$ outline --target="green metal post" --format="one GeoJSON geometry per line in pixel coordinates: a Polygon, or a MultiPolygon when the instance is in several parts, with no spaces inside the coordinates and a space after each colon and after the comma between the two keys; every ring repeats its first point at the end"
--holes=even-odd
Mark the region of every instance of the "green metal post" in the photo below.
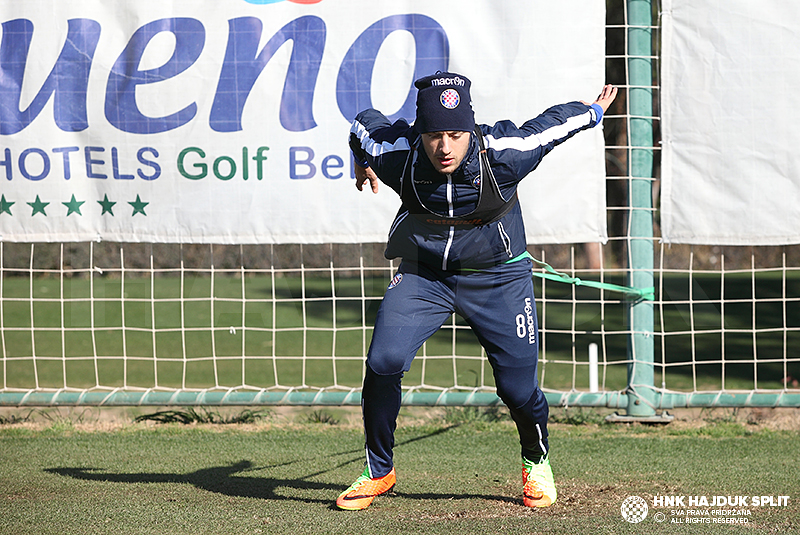
{"type": "MultiPolygon", "coordinates": [[[[629,285],[640,289],[654,287],[653,266],[654,259],[652,186],[653,170],[653,123],[651,118],[653,113],[652,38],[652,11],[651,0],[627,0],[628,24],[628,70],[629,78],[628,101],[630,117],[629,124],[630,164],[630,222],[629,285]]],[[[652,301],[640,299],[629,304],[629,322],[631,333],[628,345],[628,390],[627,419],[652,419],[656,414],[656,393],[654,389],[654,310],[652,301]]]]}
{"type": "MultiPolygon", "coordinates": [[[[0,407],[119,406],[158,407],[173,406],[257,406],[274,405],[329,406],[359,406],[361,401],[360,391],[297,391],[229,390],[220,389],[201,391],[163,391],[151,390],[79,391],[57,390],[18,392],[0,392],[0,407]]],[[[659,393],[656,399],[658,408],[776,407],[800,407],[800,394],[779,390],[763,392],[659,393]]],[[[494,392],[457,392],[408,392],[403,395],[403,404],[410,406],[494,406],[503,404],[494,392]]],[[[628,408],[629,395],[623,392],[549,392],[545,394],[550,407],[600,407],[622,409],[628,408]]],[[[665,423],[670,419],[661,415],[650,417],[638,417],[618,416],[610,421],[641,421],[665,423]]]]}

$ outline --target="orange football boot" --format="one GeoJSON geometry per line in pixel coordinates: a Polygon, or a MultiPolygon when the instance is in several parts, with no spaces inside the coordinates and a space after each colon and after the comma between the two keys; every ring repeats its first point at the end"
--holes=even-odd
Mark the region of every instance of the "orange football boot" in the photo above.
{"type": "Polygon", "coordinates": [[[522,468],[523,486],[523,502],[526,507],[545,507],[549,506],[556,501],[557,494],[549,459],[545,458],[537,464],[523,458],[522,468]]]}
{"type": "Polygon", "coordinates": [[[383,494],[389,491],[394,487],[396,480],[395,469],[393,468],[389,474],[379,478],[370,478],[369,473],[369,469],[367,466],[362,475],[357,478],[355,482],[338,497],[335,504],[340,508],[346,510],[361,510],[367,508],[372,502],[376,496],[383,494]]]}

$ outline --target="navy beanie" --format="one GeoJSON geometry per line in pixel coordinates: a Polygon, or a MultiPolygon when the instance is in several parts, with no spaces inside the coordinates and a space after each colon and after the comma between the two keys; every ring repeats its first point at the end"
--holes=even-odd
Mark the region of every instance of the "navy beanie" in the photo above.
{"type": "Polygon", "coordinates": [[[460,74],[439,71],[435,74],[418,79],[415,84],[418,90],[417,99],[417,111],[415,127],[419,133],[426,133],[440,131],[473,131],[475,123],[473,111],[471,107],[470,90],[471,81],[460,74]]]}

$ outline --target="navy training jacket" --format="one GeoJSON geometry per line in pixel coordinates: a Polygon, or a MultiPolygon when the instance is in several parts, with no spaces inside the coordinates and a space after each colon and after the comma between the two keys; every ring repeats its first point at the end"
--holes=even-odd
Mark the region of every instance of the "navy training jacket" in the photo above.
{"type": "MultiPolygon", "coordinates": [[[[418,147],[414,161],[413,178],[418,197],[426,208],[445,217],[466,215],[473,211],[478,204],[480,175],[479,146],[475,133],[471,134],[470,146],[462,163],[454,173],[447,175],[437,172],[419,144],[420,136],[412,126],[402,119],[392,124],[380,111],[369,109],[358,114],[351,126],[350,147],[357,161],[372,168],[381,181],[400,195],[403,173],[410,151],[418,147]]],[[[482,226],[439,224],[430,224],[411,214],[405,204],[401,206],[390,230],[385,256],[432,265],[443,270],[481,269],[506,262],[524,253],[527,247],[521,207],[517,204],[499,220],[482,226]]],[[[508,200],[515,195],[518,183],[536,168],[546,154],[578,132],[595,126],[602,120],[602,109],[596,104],[588,106],[578,101],[552,107],[519,127],[508,121],[500,121],[493,126],[478,125],[483,135],[491,168],[503,197],[508,200]]]]}

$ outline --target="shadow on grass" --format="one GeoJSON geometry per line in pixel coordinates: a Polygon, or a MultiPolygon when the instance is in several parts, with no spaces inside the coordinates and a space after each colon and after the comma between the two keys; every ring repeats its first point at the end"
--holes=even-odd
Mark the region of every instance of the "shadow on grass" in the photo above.
{"type": "Polygon", "coordinates": [[[264,468],[254,468],[250,461],[243,460],[231,465],[207,468],[184,474],[170,473],[118,473],[106,472],[96,468],[49,468],[44,471],[81,480],[118,483],[168,483],[189,484],[204,490],[233,497],[252,498],[281,501],[290,500],[308,503],[328,503],[329,500],[302,498],[282,495],[276,491],[281,488],[300,490],[327,490],[332,492],[341,488],[337,485],[309,481],[305,478],[290,479],[247,477],[238,474],[250,471],[262,470],[264,468]]]}
{"type": "MultiPolygon", "coordinates": [[[[250,498],[279,501],[294,501],[306,503],[330,504],[332,509],[337,509],[333,503],[338,493],[344,490],[344,485],[314,481],[312,479],[343,467],[363,460],[363,455],[347,459],[330,468],[293,479],[285,478],[258,477],[239,475],[248,472],[257,472],[286,466],[308,460],[300,459],[274,465],[255,467],[251,461],[244,460],[228,465],[201,469],[190,473],[120,473],[108,472],[101,468],[85,467],[69,467],[47,468],[45,472],[84,481],[137,484],[144,483],[167,483],[188,484],[197,488],[231,497],[250,498]],[[323,499],[310,498],[290,495],[292,491],[330,491],[330,497],[323,499]],[[290,489],[287,496],[278,489],[290,489]]],[[[506,496],[474,495],[470,494],[416,494],[394,492],[397,496],[411,500],[464,499],[478,499],[513,502],[518,501],[513,498],[506,496]]],[[[458,425],[438,429],[430,433],[411,438],[397,444],[396,447],[426,439],[445,433],[458,425]]],[[[328,458],[361,453],[359,449],[332,454],[328,458]]]]}

